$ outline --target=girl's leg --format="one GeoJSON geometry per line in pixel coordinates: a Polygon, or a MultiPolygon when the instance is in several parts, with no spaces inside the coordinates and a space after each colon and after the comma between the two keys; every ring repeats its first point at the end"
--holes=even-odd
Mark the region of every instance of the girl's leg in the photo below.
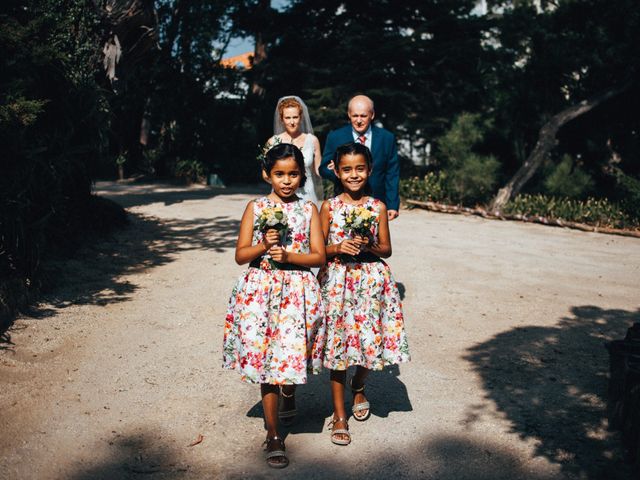
{"type": "Polygon", "coordinates": [[[267,437],[273,437],[278,435],[277,429],[278,425],[277,411],[279,390],[278,386],[269,384],[261,384],[261,390],[262,402],[267,433],[267,437]]]}
{"type": "Polygon", "coordinates": [[[370,372],[370,370],[366,368],[361,366],[357,366],[356,371],[354,375],[352,380],[352,384],[355,388],[359,388],[364,385],[367,377],[370,372]]]}
{"type": "MultiPolygon", "coordinates": [[[[368,401],[364,393],[364,388],[366,379],[370,371],[362,366],[357,366],[355,374],[351,380],[351,386],[354,396],[353,401],[354,405],[362,404],[368,401]]],[[[354,412],[354,417],[359,420],[364,420],[368,418],[369,414],[369,408],[354,412]]]]}
{"type": "MultiPolygon", "coordinates": [[[[331,390],[334,410],[332,422],[332,430],[348,430],[347,417],[345,407],[344,394],[346,379],[346,370],[331,370],[330,379],[331,390]]],[[[350,436],[346,433],[333,433],[331,438],[343,442],[350,442],[350,436]]]]}
{"type": "Polygon", "coordinates": [[[281,392],[282,396],[279,408],[279,414],[280,423],[284,426],[290,426],[296,418],[296,402],[295,397],[296,389],[296,385],[283,385],[281,388],[281,392]]]}
{"type": "MultiPolygon", "coordinates": [[[[261,393],[264,416],[267,432],[266,449],[268,453],[278,450],[284,451],[285,448],[283,439],[278,434],[277,428],[278,426],[278,404],[279,388],[277,385],[261,384],[261,393]]],[[[278,455],[267,459],[268,464],[277,468],[286,466],[288,462],[286,455],[278,455]]]]}

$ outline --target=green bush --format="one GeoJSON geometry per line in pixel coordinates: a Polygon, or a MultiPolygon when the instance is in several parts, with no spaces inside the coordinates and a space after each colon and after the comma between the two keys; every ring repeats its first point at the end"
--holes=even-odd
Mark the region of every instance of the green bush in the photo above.
{"type": "Polygon", "coordinates": [[[564,155],[559,163],[551,168],[544,182],[544,189],[547,194],[554,196],[573,198],[581,198],[594,188],[594,182],[589,174],[579,167],[575,165],[570,155],[564,155]]]}
{"type": "Polygon", "coordinates": [[[637,216],[640,215],[640,180],[626,174],[618,168],[614,168],[614,173],[619,193],[621,207],[628,213],[633,216],[637,216]]]}
{"type": "MultiPolygon", "coordinates": [[[[0,143],[3,149],[3,168],[0,177],[0,324],[10,321],[15,311],[36,293],[41,280],[42,263],[55,252],[70,252],[85,238],[89,229],[86,215],[97,214],[103,210],[86,208],[92,204],[91,189],[92,175],[105,150],[109,117],[105,93],[96,82],[96,71],[100,70],[99,51],[102,35],[97,11],[90,2],[79,0],[35,0],[28,2],[5,1],[0,19],[0,48],[3,52],[0,62],[3,74],[0,78],[0,143]]],[[[102,219],[100,225],[108,223],[102,219]]]]}
{"type": "Polygon", "coordinates": [[[175,177],[184,179],[186,182],[191,183],[204,182],[206,178],[207,170],[203,162],[195,159],[179,159],[178,157],[175,167],[175,177]]]}
{"type": "Polygon", "coordinates": [[[540,216],[555,219],[587,224],[601,227],[624,228],[640,228],[640,217],[631,215],[624,211],[619,204],[611,202],[606,199],[599,199],[589,198],[583,201],[547,196],[539,194],[535,195],[526,195],[519,195],[506,205],[503,211],[507,214],[520,214],[528,216],[540,216]]]}
{"type": "Polygon", "coordinates": [[[401,197],[420,201],[431,201],[441,203],[450,202],[450,196],[448,192],[447,181],[446,175],[442,172],[430,172],[422,178],[417,177],[413,177],[406,179],[401,179],[399,189],[401,197]]]}
{"type": "Polygon", "coordinates": [[[494,191],[497,182],[500,165],[494,156],[480,155],[473,150],[476,145],[481,142],[485,134],[490,127],[490,123],[482,120],[479,114],[463,113],[456,118],[449,131],[438,139],[438,149],[445,165],[447,189],[450,193],[454,201],[466,204],[485,202],[494,191]]]}
{"type": "Polygon", "coordinates": [[[334,189],[334,184],[332,181],[325,179],[322,180],[323,187],[323,191],[324,199],[328,199],[332,198],[335,194],[334,189]]]}

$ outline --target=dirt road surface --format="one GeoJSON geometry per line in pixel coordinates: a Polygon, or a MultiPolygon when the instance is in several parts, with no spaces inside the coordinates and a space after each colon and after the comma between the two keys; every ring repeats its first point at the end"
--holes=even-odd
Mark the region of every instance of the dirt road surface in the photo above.
{"type": "Polygon", "coordinates": [[[89,479],[392,478],[461,480],[530,479],[634,479],[623,459],[619,436],[607,430],[606,401],[608,358],[603,342],[622,337],[633,321],[640,321],[640,240],[526,224],[406,210],[391,224],[394,254],[389,262],[403,294],[412,362],[371,376],[368,389],[373,415],[366,423],[350,422],[354,442],[348,447],[331,445],[326,425],[331,412],[327,372],[298,390],[300,419],[285,434],[291,465],[282,472],[268,469],[260,447],[264,437],[258,387],[241,383],[238,374],[221,370],[222,327],[228,296],[237,275],[244,269],[233,262],[233,249],[242,211],[255,191],[193,187],[99,183],[95,191],[128,207],[132,225],[83,250],[74,259],[49,266],[56,287],[31,314],[16,320],[0,353],[0,479],[89,479]]]}

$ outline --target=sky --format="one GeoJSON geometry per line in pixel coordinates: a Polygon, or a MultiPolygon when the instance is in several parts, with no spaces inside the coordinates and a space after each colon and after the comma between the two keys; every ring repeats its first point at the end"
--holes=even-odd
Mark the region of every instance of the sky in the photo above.
{"type": "MultiPolygon", "coordinates": [[[[254,42],[252,37],[239,38],[233,38],[230,43],[224,57],[230,57],[238,55],[244,53],[249,52],[253,52],[254,48],[254,42]]],[[[289,0],[271,0],[271,6],[276,9],[280,10],[284,9],[290,2],[289,0]]]]}
{"type": "Polygon", "coordinates": [[[236,38],[232,39],[225,53],[224,57],[232,57],[244,53],[249,52],[253,52],[254,47],[254,43],[253,38],[250,37],[246,38],[236,38]]]}

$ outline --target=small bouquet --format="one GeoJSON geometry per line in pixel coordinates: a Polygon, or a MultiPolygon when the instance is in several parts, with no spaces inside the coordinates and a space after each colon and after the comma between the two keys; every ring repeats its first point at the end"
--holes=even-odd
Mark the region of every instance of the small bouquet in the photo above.
{"type": "MultiPolygon", "coordinates": [[[[263,209],[257,221],[257,226],[260,231],[265,232],[271,229],[277,230],[280,236],[280,242],[284,244],[288,229],[287,216],[281,206],[274,206],[263,209]]],[[[275,265],[273,260],[269,258],[269,262],[274,269],[275,265]]]]}
{"type": "Polygon", "coordinates": [[[345,228],[353,236],[361,236],[367,238],[373,242],[374,238],[375,225],[378,220],[377,216],[370,208],[358,206],[346,212],[344,212],[345,228]]]}
{"type": "Polygon", "coordinates": [[[265,232],[270,229],[274,229],[281,233],[287,229],[287,216],[280,205],[263,209],[259,218],[258,219],[258,227],[261,231],[265,232]]]}

